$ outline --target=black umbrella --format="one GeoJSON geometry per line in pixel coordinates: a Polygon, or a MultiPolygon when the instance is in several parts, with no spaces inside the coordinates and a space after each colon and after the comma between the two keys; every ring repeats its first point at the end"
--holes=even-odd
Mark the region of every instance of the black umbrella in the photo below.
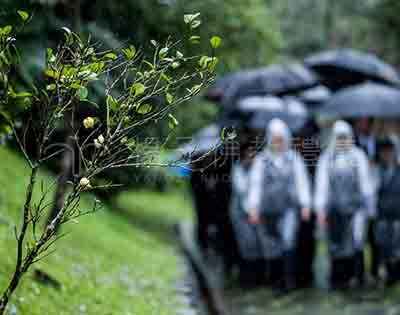
{"type": "Polygon", "coordinates": [[[400,90],[396,88],[374,83],[367,83],[344,89],[334,94],[330,99],[319,111],[320,113],[324,114],[340,116],[349,118],[364,117],[390,118],[395,117],[400,117],[400,90]]]}
{"type": "Polygon", "coordinates": [[[233,84],[231,84],[224,94],[223,104],[229,107],[236,103],[240,99],[245,97],[270,94],[270,95],[281,96],[295,93],[318,85],[318,78],[314,73],[302,65],[300,64],[290,64],[288,65],[274,65],[264,68],[240,72],[238,76],[236,76],[233,84]]]}
{"type": "Polygon", "coordinates": [[[400,84],[400,79],[394,68],[374,55],[350,49],[341,49],[322,52],[311,56],[305,60],[305,64],[319,74],[323,83],[334,90],[353,85],[363,83],[366,81],[373,81],[387,84],[396,85],[400,84]]]}
{"type": "Polygon", "coordinates": [[[202,154],[206,153],[215,149],[222,143],[221,138],[221,134],[222,128],[217,124],[212,124],[202,129],[195,134],[190,141],[177,150],[179,156],[193,155],[202,154]]]}
{"type": "Polygon", "coordinates": [[[231,73],[217,79],[213,85],[209,87],[204,96],[207,100],[212,101],[210,102],[220,103],[224,97],[225,94],[231,85],[235,83],[236,80],[240,78],[240,76],[245,72],[234,72],[236,73],[231,73]]]}
{"type": "Polygon", "coordinates": [[[240,100],[236,108],[229,112],[223,119],[221,123],[224,125],[234,126],[239,128],[243,127],[253,129],[265,129],[270,120],[274,118],[279,118],[286,122],[292,131],[296,131],[302,128],[309,119],[309,114],[305,105],[301,102],[292,97],[280,98],[269,96],[252,96],[240,100]]]}
{"type": "Polygon", "coordinates": [[[302,102],[306,104],[310,109],[316,108],[322,105],[328,101],[332,95],[332,94],[331,90],[326,87],[322,85],[319,85],[319,86],[309,89],[306,90],[297,95],[298,99],[302,102]]]}

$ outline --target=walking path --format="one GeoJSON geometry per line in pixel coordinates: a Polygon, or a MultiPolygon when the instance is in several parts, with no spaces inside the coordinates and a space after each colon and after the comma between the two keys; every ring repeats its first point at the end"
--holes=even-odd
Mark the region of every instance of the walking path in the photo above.
{"type": "MultiPolygon", "coordinates": [[[[357,290],[356,289],[339,292],[328,291],[326,282],[327,268],[327,260],[322,252],[316,258],[315,266],[317,278],[316,283],[317,289],[299,290],[289,295],[277,298],[275,294],[268,288],[264,288],[243,290],[235,287],[223,290],[224,301],[230,314],[235,315],[400,315],[400,288],[385,289],[381,288],[357,290]]],[[[186,284],[192,291],[196,287],[186,280],[186,284]]],[[[191,292],[192,296],[196,296],[197,292],[191,292]]],[[[190,230],[189,226],[186,226],[186,232],[190,230]]],[[[210,274],[217,275],[216,273],[211,271],[210,274]]],[[[192,314],[193,310],[187,313],[192,314]]]]}

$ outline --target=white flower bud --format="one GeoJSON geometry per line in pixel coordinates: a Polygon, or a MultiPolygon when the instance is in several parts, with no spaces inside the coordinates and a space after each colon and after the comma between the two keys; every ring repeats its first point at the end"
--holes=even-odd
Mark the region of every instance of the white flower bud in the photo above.
{"type": "Polygon", "coordinates": [[[95,121],[93,117],[88,117],[84,119],[83,122],[84,127],[87,129],[93,128],[95,124],[95,121]]]}
{"type": "Polygon", "coordinates": [[[80,180],[79,185],[82,188],[91,188],[90,181],[88,178],[84,177],[83,176],[80,180]]]}
{"type": "Polygon", "coordinates": [[[98,140],[99,143],[102,144],[103,144],[105,140],[103,136],[104,135],[99,135],[98,140]]]}

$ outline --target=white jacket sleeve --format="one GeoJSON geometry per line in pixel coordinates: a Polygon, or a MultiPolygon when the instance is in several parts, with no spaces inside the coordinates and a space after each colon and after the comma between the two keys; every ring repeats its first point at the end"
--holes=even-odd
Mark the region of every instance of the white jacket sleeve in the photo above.
{"type": "Polygon", "coordinates": [[[375,189],[372,175],[368,159],[366,155],[363,151],[359,151],[357,161],[359,170],[358,174],[359,174],[360,189],[365,200],[366,209],[371,216],[375,216],[374,215],[376,211],[375,206],[375,189]]]}
{"type": "Polygon", "coordinates": [[[249,192],[248,199],[247,203],[249,208],[247,211],[252,210],[260,211],[261,204],[262,200],[263,188],[264,163],[262,154],[257,156],[254,161],[250,171],[249,186],[249,192]]]}
{"type": "Polygon", "coordinates": [[[311,189],[309,176],[303,159],[300,155],[296,154],[294,162],[295,181],[296,189],[299,200],[301,207],[305,208],[310,208],[312,203],[311,198],[311,189]]]}
{"type": "Polygon", "coordinates": [[[325,211],[328,204],[329,196],[329,160],[326,152],[321,157],[317,165],[315,181],[314,206],[316,212],[320,212],[325,211]]]}
{"type": "Polygon", "coordinates": [[[359,172],[358,171],[359,176],[360,184],[361,191],[364,197],[369,197],[373,196],[374,190],[373,180],[371,175],[369,163],[367,156],[361,151],[359,151],[357,160],[358,164],[359,172]]]}

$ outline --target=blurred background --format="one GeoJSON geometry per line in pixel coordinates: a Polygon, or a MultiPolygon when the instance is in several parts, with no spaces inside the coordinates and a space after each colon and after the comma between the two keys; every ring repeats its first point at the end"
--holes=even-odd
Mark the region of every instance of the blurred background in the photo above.
{"type": "MultiPolygon", "coordinates": [[[[161,41],[170,35],[177,38],[183,31],[183,14],[200,12],[203,23],[200,35],[205,38],[214,35],[221,35],[223,42],[218,51],[219,63],[217,70],[217,80],[227,74],[245,69],[262,68],[272,64],[297,62],[319,51],[347,47],[377,55],[398,70],[400,65],[400,2],[396,0],[214,0],[32,0],[0,0],[0,25],[15,24],[17,10],[22,9],[34,15],[18,39],[22,63],[12,71],[18,87],[23,90],[44,79],[41,75],[45,67],[46,47],[54,47],[61,38],[60,28],[66,26],[103,44],[104,49],[123,47],[128,41],[146,53],[150,40],[161,41]]],[[[62,290],[55,289],[34,272],[13,301],[10,314],[43,314],[45,309],[47,314],[175,314],[177,309],[190,313],[190,304],[176,288],[185,291],[185,286],[181,284],[183,263],[176,258],[172,225],[176,222],[193,217],[193,200],[183,171],[159,168],[110,171],[99,182],[111,180],[124,185],[116,190],[102,192],[97,197],[105,204],[105,210],[97,216],[82,219],[83,223],[77,227],[72,227],[73,233],[62,242],[58,251],[36,267],[61,284],[62,290]]],[[[5,283],[13,261],[13,241],[12,228],[18,217],[20,194],[24,191],[26,168],[12,138],[5,127],[0,150],[0,242],[0,285],[5,283]]],[[[205,92],[179,107],[175,115],[181,123],[175,129],[172,136],[175,141],[161,154],[168,156],[188,138],[217,120],[224,108],[205,92]]],[[[168,124],[158,124],[144,131],[143,137],[162,140],[170,135],[168,124]]],[[[61,161],[48,165],[48,172],[41,175],[46,183],[63,171],[61,161]]],[[[102,98],[102,86],[94,84],[89,92],[92,98],[102,98]]],[[[67,130],[59,129],[55,141],[65,139],[67,130]]],[[[201,49],[209,47],[208,39],[199,43],[201,49]]],[[[89,198],[83,200],[84,205],[90,203],[89,198]]]]}

